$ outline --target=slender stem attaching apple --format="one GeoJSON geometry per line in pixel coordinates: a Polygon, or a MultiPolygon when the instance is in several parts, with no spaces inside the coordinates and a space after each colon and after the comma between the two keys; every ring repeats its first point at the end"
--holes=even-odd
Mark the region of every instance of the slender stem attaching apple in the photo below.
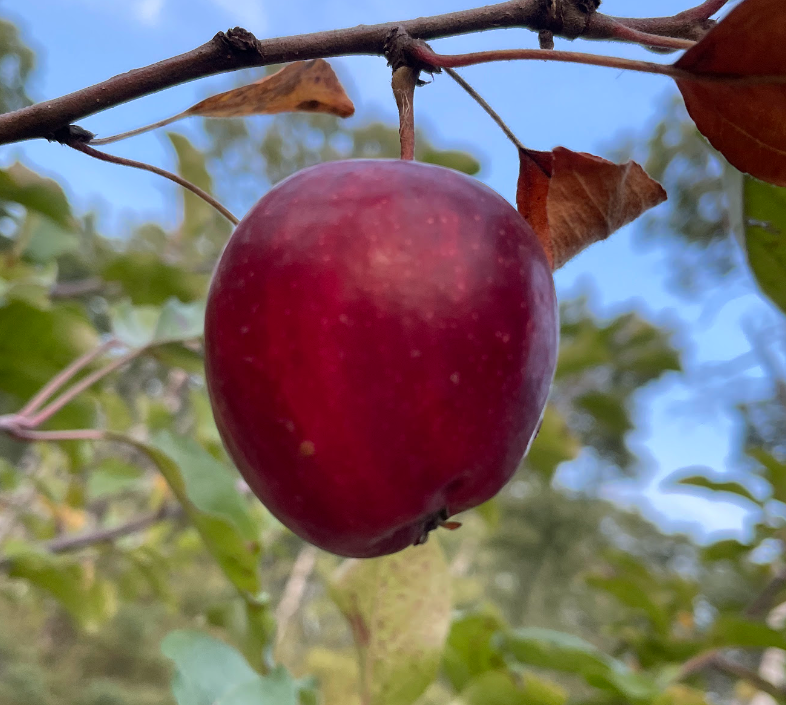
{"type": "Polygon", "coordinates": [[[415,144],[414,97],[414,93],[418,80],[419,71],[408,66],[403,66],[394,71],[392,79],[392,87],[399,113],[400,127],[401,160],[414,160],[415,144]]]}
{"type": "Polygon", "coordinates": [[[513,132],[491,106],[454,70],[450,68],[445,68],[444,71],[464,89],[491,117],[499,126],[514,145],[521,150],[525,149],[524,145],[520,142],[513,132]]]}
{"type": "Polygon", "coordinates": [[[210,205],[234,225],[239,224],[239,219],[217,200],[199,187],[176,174],[152,165],[124,158],[114,155],[109,155],[93,148],[81,141],[68,141],[67,145],[92,157],[107,162],[139,169],[157,174],[176,183],[190,191],[210,205]]]}

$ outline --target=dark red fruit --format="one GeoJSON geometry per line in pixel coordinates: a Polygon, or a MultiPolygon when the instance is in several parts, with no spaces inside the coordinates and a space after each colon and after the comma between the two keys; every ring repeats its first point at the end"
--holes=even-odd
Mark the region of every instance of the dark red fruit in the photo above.
{"type": "Polygon", "coordinates": [[[405,161],[359,160],[326,163],[300,172],[276,186],[256,204],[235,230],[217,267],[209,294],[205,332],[207,380],[216,422],[229,453],[253,491],[277,518],[303,539],[341,556],[366,557],[388,554],[420,541],[449,516],[491,499],[514,473],[537,430],[554,372],[558,339],[556,301],[550,267],[532,229],[503,198],[474,179],[444,168],[405,161]]]}

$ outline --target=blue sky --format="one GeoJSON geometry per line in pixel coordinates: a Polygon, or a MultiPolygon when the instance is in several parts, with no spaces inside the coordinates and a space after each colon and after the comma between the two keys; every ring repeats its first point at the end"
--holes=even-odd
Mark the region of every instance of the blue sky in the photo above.
{"type": "MultiPolygon", "coordinates": [[[[208,40],[215,32],[240,24],[261,38],[388,21],[471,8],[481,2],[469,0],[289,0],[285,3],[263,0],[33,0],[0,2],[0,13],[19,23],[26,41],[39,53],[39,67],[32,86],[35,99],[51,98],[190,49],[208,40]]],[[[529,147],[545,150],[558,145],[603,154],[628,135],[648,133],[675,89],[667,78],[600,68],[535,62],[521,62],[468,68],[462,72],[529,147]]],[[[641,507],[646,516],[704,537],[717,531],[739,532],[745,523],[743,508],[661,491],[661,478],[686,466],[699,465],[725,471],[734,430],[733,421],[716,409],[709,388],[686,387],[672,376],[642,392],[637,401],[638,428],[631,440],[644,464],[643,480],[609,486],[606,495],[641,507]]],[[[561,297],[592,291],[594,311],[603,316],[634,309],[656,323],[681,327],[677,340],[685,349],[685,360],[694,379],[697,364],[732,359],[749,350],[738,323],[753,308],[766,316],[766,310],[754,295],[735,299],[708,323],[703,322],[701,308],[674,297],[664,286],[667,263],[661,251],[644,252],[634,244],[636,224],[593,247],[555,275],[561,297]]],[[[152,175],[96,162],[58,145],[34,141],[1,149],[2,164],[19,157],[67,184],[70,197],[80,210],[98,209],[115,233],[147,219],[176,222],[172,185],[152,175]]],[[[448,77],[437,77],[433,84],[417,92],[416,119],[441,146],[464,146],[478,155],[483,163],[482,179],[513,202],[518,164],[516,152],[486,115],[448,77]]],[[[82,126],[102,135],[118,133],[176,113],[226,85],[226,77],[212,77],[151,96],[83,121],[82,126]]],[[[381,117],[391,122],[396,118],[385,61],[372,56],[332,60],[356,105],[358,121],[381,117]]],[[[536,46],[536,36],[524,30],[505,30],[437,41],[433,46],[443,52],[536,46]]],[[[160,136],[152,134],[112,146],[112,152],[171,167],[174,157],[160,136]]],[[[557,47],[657,60],[658,56],[635,47],[602,43],[558,41],[557,47]]],[[[603,10],[611,15],[642,15],[652,4],[627,0],[605,0],[603,10]]],[[[692,0],[658,0],[658,14],[669,15],[690,7],[692,0]]]]}

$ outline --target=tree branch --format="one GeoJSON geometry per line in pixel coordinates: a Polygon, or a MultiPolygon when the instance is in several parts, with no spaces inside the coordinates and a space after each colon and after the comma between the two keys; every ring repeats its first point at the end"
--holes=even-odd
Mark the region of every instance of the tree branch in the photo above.
{"type": "MultiPolygon", "coordinates": [[[[117,105],[199,78],[240,69],[293,61],[347,55],[384,55],[386,38],[399,26],[413,37],[426,40],[494,29],[522,27],[538,32],[545,30],[567,38],[616,39],[609,29],[609,23],[587,21],[593,13],[576,0],[561,0],[560,12],[552,12],[552,4],[541,0],[509,0],[498,4],[431,17],[272,39],[258,40],[250,33],[240,28],[218,33],[212,40],[194,50],[140,69],[133,70],[71,94],[12,112],[0,116],[0,145],[36,138],[52,139],[55,132],[74,122],[117,105]]],[[[644,19],[613,18],[619,23],[646,34],[697,40],[707,31],[709,21],[701,18],[707,11],[722,5],[719,0],[713,0],[673,17],[644,19]]]]}
{"type": "MultiPolygon", "coordinates": [[[[154,513],[136,518],[122,525],[82,534],[63,536],[40,545],[41,550],[49,553],[58,554],[79,551],[99,544],[112,542],[130,535],[141,532],[162,521],[182,516],[184,511],[180,505],[172,504],[166,504],[154,513]]],[[[0,558],[0,570],[6,569],[12,562],[13,558],[0,558]]]]}

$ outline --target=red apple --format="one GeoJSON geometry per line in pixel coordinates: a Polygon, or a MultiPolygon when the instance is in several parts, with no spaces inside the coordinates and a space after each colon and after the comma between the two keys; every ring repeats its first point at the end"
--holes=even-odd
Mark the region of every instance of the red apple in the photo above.
{"type": "Polygon", "coordinates": [[[255,494],[281,522],[307,541],[341,556],[371,557],[395,552],[425,539],[427,534],[450,516],[491,499],[512,476],[537,431],[555,369],[558,338],[556,299],[550,267],[533,230],[506,200],[476,180],[442,167],[397,160],[357,160],[326,163],[302,171],[277,185],[252,208],[233,233],[216,268],[208,299],[205,334],[207,382],[216,422],[228,452],[255,494]]]}

